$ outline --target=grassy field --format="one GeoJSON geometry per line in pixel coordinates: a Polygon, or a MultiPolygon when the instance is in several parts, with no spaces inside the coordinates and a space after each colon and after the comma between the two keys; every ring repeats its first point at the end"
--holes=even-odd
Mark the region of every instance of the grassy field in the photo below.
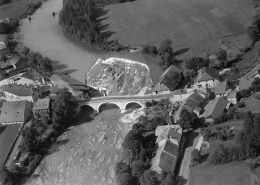
{"type": "Polygon", "coordinates": [[[254,113],[260,113],[260,100],[255,99],[255,96],[260,93],[254,93],[254,94],[247,98],[246,98],[245,102],[246,106],[243,108],[239,109],[239,110],[244,112],[248,111],[252,111],[254,113]]]}
{"type": "Polygon", "coordinates": [[[106,6],[104,10],[106,14],[99,18],[101,23],[100,28],[105,33],[109,33],[109,40],[116,39],[121,43],[125,45],[129,45],[137,47],[147,44],[159,46],[161,41],[168,38],[173,39],[173,47],[175,51],[182,48],[189,48],[188,55],[200,54],[206,51],[214,51],[220,47],[220,41],[224,43],[229,43],[230,46],[233,40],[235,44],[239,42],[240,47],[244,40],[243,35],[247,27],[250,23],[254,12],[253,6],[251,4],[251,0],[210,0],[206,1],[200,0],[155,0],[139,0],[137,1],[106,6]]]}
{"type": "Polygon", "coordinates": [[[15,19],[20,19],[27,11],[29,9],[28,4],[35,3],[36,3],[42,0],[12,0],[12,2],[5,5],[0,6],[0,19],[10,18],[15,19]]]}
{"type": "Polygon", "coordinates": [[[253,184],[252,181],[250,172],[248,168],[248,163],[246,162],[237,162],[239,163],[234,163],[230,164],[213,166],[199,167],[195,167],[191,168],[189,180],[189,185],[249,185],[253,184]]]}

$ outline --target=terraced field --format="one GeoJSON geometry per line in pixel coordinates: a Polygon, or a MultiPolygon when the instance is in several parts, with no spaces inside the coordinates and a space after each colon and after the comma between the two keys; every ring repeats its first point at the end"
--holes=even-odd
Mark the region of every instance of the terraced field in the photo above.
{"type": "Polygon", "coordinates": [[[220,47],[221,43],[225,45],[229,49],[236,49],[246,44],[248,40],[244,34],[248,25],[250,24],[254,11],[251,0],[155,0],[137,0],[137,1],[125,3],[106,6],[104,9],[105,15],[100,17],[100,28],[109,40],[117,39],[121,44],[137,47],[147,44],[159,46],[161,41],[168,38],[173,39],[173,48],[176,50],[183,48],[190,48],[187,54],[200,54],[206,51],[214,51],[220,47]]]}

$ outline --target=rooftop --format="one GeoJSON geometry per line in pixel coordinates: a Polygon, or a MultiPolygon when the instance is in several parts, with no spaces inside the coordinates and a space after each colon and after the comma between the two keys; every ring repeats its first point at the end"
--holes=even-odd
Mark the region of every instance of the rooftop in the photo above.
{"type": "Polygon", "coordinates": [[[216,118],[221,115],[222,115],[222,114],[226,107],[228,103],[228,102],[225,98],[221,97],[219,98],[215,98],[217,99],[212,100],[206,105],[204,115],[203,113],[203,117],[207,118],[211,116],[214,118],[216,118]]]}
{"type": "Polygon", "coordinates": [[[3,103],[0,118],[0,123],[13,122],[22,122],[26,121],[25,118],[25,113],[26,105],[31,104],[31,102],[25,101],[6,101],[4,102],[3,103]]]}
{"type": "Polygon", "coordinates": [[[44,98],[42,99],[38,99],[33,108],[33,110],[44,110],[49,109],[49,105],[50,99],[48,98],[44,98]]]}
{"type": "Polygon", "coordinates": [[[5,91],[12,94],[19,96],[33,96],[33,87],[31,86],[22,85],[14,84],[8,84],[6,85],[0,86],[0,90],[5,91]]]}
{"type": "Polygon", "coordinates": [[[217,79],[215,80],[219,80],[219,73],[216,69],[212,68],[205,67],[201,68],[198,72],[198,75],[197,76],[194,80],[195,83],[203,81],[213,80],[217,79]]]}
{"type": "Polygon", "coordinates": [[[221,94],[225,94],[227,89],[227,80],[224,81],[216,85],[215,92],[216,95],[221,94]]]}
{"type": "Polygon", "coordinates": [[[153,87],[152,91],[154,92],[157,91],[159,92],[160,91],[169,91],[170,89],[165,85],[163,84],[165,83],[159,82],[153,87]]]}

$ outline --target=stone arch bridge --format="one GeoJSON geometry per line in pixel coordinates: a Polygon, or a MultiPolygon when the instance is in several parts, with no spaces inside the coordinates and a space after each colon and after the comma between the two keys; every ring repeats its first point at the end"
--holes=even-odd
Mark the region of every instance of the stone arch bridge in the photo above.
{"type": "Polygon", "coordinates": [[[86,105],[91,106],[95,111],[99,112],[102,105],[108,103],[117,105],[120,109],[121,112],[125,112],[126,110],[126,106],[131,103],[135,103],[140,105],[141,107],[145,107],[145,102],[153,100],[155,100],[159,101],[159,100],[172,97],[174,95],[171,93],[164,93],[166,94],[161,94],[151,95],[153,94],[145,95],[136,95],[118,96],[114,96],[100,97],[92,98],[88,100],[80,100],[77,102],[79,107],[86,105]]]}

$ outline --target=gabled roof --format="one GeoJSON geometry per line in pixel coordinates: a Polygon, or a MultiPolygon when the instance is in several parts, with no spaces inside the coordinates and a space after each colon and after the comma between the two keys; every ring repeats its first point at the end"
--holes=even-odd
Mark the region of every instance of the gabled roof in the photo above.
{"type": "Polygon", "coordinates": [[[227,95],[228,98],[236,98],[237,96],[237,91],[230,91],[227,95]]]}
{"type": "Polygon", "coordinates": [[[216,69],[212,68],[205,67],[201,68],[198,72],[198,74],[194,81],[195,83],[203,81],[214,80],[212,79],[217,80],[219,80],[219,73],[216,69]]]}
{"type": "Polygon", "coordinates": [[[204,101],[204,97],[199,94],[198,92],[194,92],[190,97],[188,97],[184,105],[186,107],[192,111],[202,102],[204,101]]]}
{"type": "Polygon", "coordinates": [[[161,145],[158,149],[155,157],[153,158],[151,164],[152,162],[151,169],[158,172],[164,171],[162,172],[173,172],[174,170],[176,160],[179,148],[179,146],[173,143],[168,140],[166,140],[163,145],[161,145]]]}
{"type": "Polygon", "coordinates": [[[49,103],[50,99],[48,98],[44,98],[42,99],[38,99],[33,108],[33,110],[44,110],[49,109],[49,103]]]}
{"type": "Polygon", "coordinates": [[[160,81],[169,73],[174,71],[177,72],[181,72],[181,70],[175,66],[173,65],[172,65],[167,69],[166,69],[160,77],[159,80],[160,81]]]}
{"type": "Polygon", "coordinates": [[[22,122],[26,121],[25,118],[25,110],[27,105],[30,104],[32,105],[32,103],[27,101],[5,101],[7,102],[3,102],[0,118],[0,123],[11,122],[22,122]]]}
{"type": "Polygon", "coordinates": [[[5,84],[7,85],[0,86],[0,89],[3,91],[5,91],[9,93],[13,94],[17,96],[33,96],[33,87],[31,86],[22,85],[14,84],[5,84]]]}
{"type": "Polygon", "coordinates": [[[240,90],[245,89],[249,89],[251,86],[254,80],[254,78],[247,78],[249,79],[245,78],[242,78],[241,80],[240,78],[239,85],[240,90]]]}
{"type": "Polygon", "coordinates": [[[58,86],[58,88],[70,87],[75,91],[89,90],[87,86],[85,86],[87,85],[74,79],[66,76],[65,75],[61,75],[53,74],[50,78],[50,80],[54,82],[56,86],[57,84],[58,86]]]}
{"type": "Polygon", "coordinates": [[[160,142],[162,140],[168,139],[172,142],[176,144],[180,144],[179,143],[181,139],[182,133],[182,128],[178,125],[169,125],[165,126],[159,126],[157,127],[155,133],[157,137],[156,142],[156,143],[160,142]]]}
{"type": "Polygon", "coordinates": [[[216,95],[221,94],[225,94],[227,89],[227,80],[224,81],[216,85],[215,92],[216,95]]]}
{"type": "Polygon", "coordinates": [[[4,42],[0,41],[0,51],[4,49],[6,49],[6,44],[4,42]]]}
{"type": "Polygon", "coordinates": [[[215,98],[217,99],[212,100],[206,105],[204,115],[203,113],[203,117],[207,118],[211,116],[211,117],[216,118],[221,115],[222,115],[222,114],[226,107],[228,103],[228,102],[225,98],[221,97],[219,98],[215,98]]]}
{"type": "Polygon", "coordinates": [[[160,82],[158,82],[154,87],[152,90],[152,92],[159,91],[169,91],[170,90],[167,86],[160,82]]]}

